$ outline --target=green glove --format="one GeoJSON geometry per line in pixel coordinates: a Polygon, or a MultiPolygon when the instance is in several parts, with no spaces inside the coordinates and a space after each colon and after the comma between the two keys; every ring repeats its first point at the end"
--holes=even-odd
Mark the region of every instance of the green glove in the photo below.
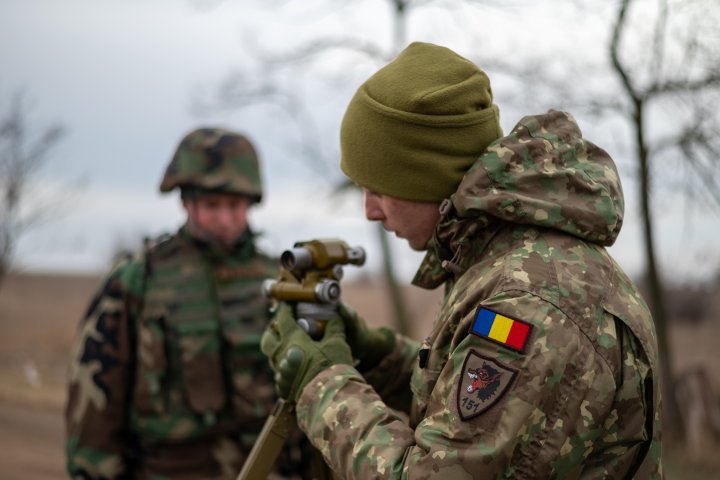
{"type": "Polygon", "coordinates": [[[323,337],[315,342],[297,323],[293,315],[291,307],[285,303],[280,303],[272,322],[265,331],[261,339],[261,350],[269,358],[271,366],[275,373],[276,390],[280,396],[292,402],[296,402],[303,389],[317,374],[335,364],[343,364],[352,365],[352,356],[350,348],[345,341],[344,325],[342,319],[338,317],[331,319],[326,325],[323,337]]]}
{"type": "Polygon", "coordinates": [[[341,304],[338,312],[345,324],[345,330],[346,340],[350,347],[354,358],[358,359],[360,362],[357,367],[360,373],[371,369],[379,364],[385,356],[393,350],[395,345],[395,335],[394,331],[386,327],[372,328],[368,328],[365,320],[361,317],[351,308],[344,304],[341,304]]]}

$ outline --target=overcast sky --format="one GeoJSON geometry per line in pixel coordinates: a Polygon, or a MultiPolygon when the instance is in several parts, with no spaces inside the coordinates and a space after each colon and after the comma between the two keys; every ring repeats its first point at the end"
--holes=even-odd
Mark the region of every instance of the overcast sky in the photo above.
{"type": "MultiPolygon", "coordinates": [[[[15,262],[24,270],[103,271],[117,245],[133,244],[140,235],[174,231],[184,218],[176,195],[160,196],[156,187],[178,141],[187,131],[201,125],[220,125],[244,131],[254,140],[262,156],[268,200],[251,214],[254,227],[264,233],[260,244],[274,254],[298,240],[336,236],[368,248],[370,270],[379,266],[375,232],[363,218],[360,195],[333,196],[330,191],[341,177],[336,162],[324,164],[325,173],[312,168],[292,149],[293,127],[278,109],[263,104],[243,111],[197,109],[229,73],[254,66],[251,51],[291,46],[318,34],[351,32],[391,49],[392,41],[389,8],[385,0],[283,2],[273,11],[261,1],[214,2],[171,0],[136,1],[87,0],[1,0],[0,11],[0,107],[5,111],[13,93],[22,87],[36,132],[54,122],[61,122],[69,132],[54,151],[40,181],[42,190],[59,186],[73,195],[63,212],[22,237],[15,262]],[[321,13],[327,4],[337,6],[329,13],[321,13]],[[83,186],[73,191],[79,179],[83,186]]],[[[438,9],[411,14],[407,39],[439,42],[475,59],[483,48],[528,49],[539,48],[536,38],[543,38],[544,49],[560,48],[568,21],[563,11],[548,12],[535,4],[527,15],[476,9],[447,14],[438,9]]],[[[657,237],[661,264],[669,276],[687,278],[710,275],[720,263],[720,247],[716,246],[720,220],[699,221],[698,215],[687,217],[682,206],[662,204],[658,217],[657,237]]],[[[339,119],[353,91],[378,65],[338,52],[314,67],[351,74],[349,82],[331,72],[321,81],[293,75],[284,80],[304,94],[309,111],[320,118],[319,142],[328,158],[336,154],[339,119]],[[318,94],[318,87],[335,93],[318,94]]],[[[633,179],[623,177],[627,201],[625,227],[611,252],[634,277],[642,270],[641,242],[633,179]]],[[[410,253],[403,242],[393,239],[392,247],[399,259],[402,278],[409,279],[422,256],[410,253]]],[[[504,109],[501,103],[503,129],[508,131],[524,113],[504,109]]],[[[602,145],[617,158],[624,154],[622,145],[602,145]]],[[[498,98],[514,94],[496,82],[494,86],[498,98]]],[[[611,139],[618,131],[609,130],[599,135],[611,139]]],[[[619,160],[622,175],[629,168],[619,160]]]]}

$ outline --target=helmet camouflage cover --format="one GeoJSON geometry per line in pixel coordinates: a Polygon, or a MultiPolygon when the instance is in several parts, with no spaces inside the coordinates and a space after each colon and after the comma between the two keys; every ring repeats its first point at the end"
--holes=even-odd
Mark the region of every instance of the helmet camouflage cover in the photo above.
{"type": "Polygon", "coordinates": [[[242,194],[251,197],[256,201],[260,201],[262,194],[262,184],[260,175],[258,155],[249,140],[241,134],[220,128],[199,128],[187,134],[181,141],[171,161],[166,170],[160,186],[160,191],[164,193],[172,190],[176,187],[183,189],[196,189],[217,192],[242,194]]]}

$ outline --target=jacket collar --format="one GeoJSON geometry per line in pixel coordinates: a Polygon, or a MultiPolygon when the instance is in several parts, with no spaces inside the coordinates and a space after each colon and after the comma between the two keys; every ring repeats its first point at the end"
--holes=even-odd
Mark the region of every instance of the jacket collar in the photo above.
{"type": "Polygon", "coordinates": [[[440,206],[440,218],[428,246],[427,252],[411,283],[422,288],[434,289],[446,281],[457,278],[478,260],[493,237],[504,223],[487,215],[481,214],[466,218],[459,217],[450,199],[445,199],[440,206]]]}

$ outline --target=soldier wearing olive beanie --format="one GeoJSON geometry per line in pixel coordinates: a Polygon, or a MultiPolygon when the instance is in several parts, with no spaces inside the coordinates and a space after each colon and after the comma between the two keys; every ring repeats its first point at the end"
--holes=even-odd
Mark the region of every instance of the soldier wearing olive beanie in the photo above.
{"type": "Polygon", "coordinates": [[[502,136],[498,107],[494,104],[489,79],[475,64],[446,48],[427,43],[415,42],[408,46],[397,58],[381,69],[360,86],[347,108],[341,127],[341,168],[354,182],[372,191],[410,201],[439,202],[454,193],[464,174],[491,142],[502,136]]]}
{"type": "Polygon", "coordinates": [[[333,471],[348,479],[391,478],[662,478],[662,417],[656,330],[649,310],[636,287],[604,248],[616,240],[622,224],[624,202],[618,171],[606,151],[584,138],[571,114],[557,111],[525,116],[502,138],[487,76],[473,64],[443,47],[414,43],[360,87],[349,106],[342,125],[342,170],[364,190],[364,216],[426,254],[413,280],[413,285],[431,290],[444,285],[443,303],[423,344],[385,327],[372,327],[347,306],[340,306],[319,343],[311,340],[299,326],[290,308],[279,309],[263,336],[263,352],[270,357],[277,384],[288,386],[299,426],[333,471]],[[398,415],[396,408],[409,412],[409,416],[398,415]]]}

